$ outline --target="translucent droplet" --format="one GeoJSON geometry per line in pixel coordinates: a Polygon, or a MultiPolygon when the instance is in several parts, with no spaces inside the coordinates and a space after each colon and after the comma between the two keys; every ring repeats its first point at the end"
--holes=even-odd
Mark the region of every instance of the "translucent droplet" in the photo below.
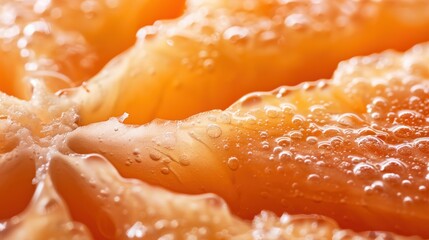
{"type": "Polygon", "coordinates": [[[407,167],[403,162],[398,159],[393,158],[389,158],[379,164],[380,166],[380,170],[383,172],[395,173],[399,174],[404,172],[407,167]]]}
{"type": "Polygon", "coordinates": [[[283,151],[281,152],[280,152],[278,156],[279,160],[285,161],[287,160],[291,160],[293,155],[290,151],[283,151]]]}
{"type": "Polygon", "coordinates": [[[389,184],[394,185],[396,185],[400,183],[401,178],[398,174],[394,173],[384,173],[382,177],[383,181],[384,181],[389,184]]]}
{"type": "Polygon", "coordinates": [[[310,136],[306,138],[306,142],[309,144],[313,145],[317,143],[318,142],[318,138],[313,136],[310,136]]]}
{"type": "Polygon", "coordinates": [[[265,107],[265,113],[268,117],[272,118],[276,118],[279,117],[280,113],[281,113],[281,109],[278,108],[273,106],[269,106],[265,107]]]}
{"type": "Polygon", "coordinates": [[[303,14],[297,13],[289,15],[286,19],[285,18],[284,24],[289,28],[296,30],[304,30],[308,29],[309,25],[309,21],[307,17],[303,14]]]}
{"type": "Polygon", "coordinates": [[[209,124],[206,131],[209,137],[213,138],[217,138],[221,136],[222,132],[221,128],[218,125],[214,124],[209,124]]]}
{"type": "Polygon", "coordinates": [[[314,183],[317,182],[319,182],[321,179],[319,175],[317,174],[310,174],[309,176],[308,174],[307,180],[314,183]]]}
{"type": "Polygon", "coordinates": [[[239,168],[239,162],[237,158],[235,157],[230,157],[227,162],[227,164],[230,169],[235,171],[236,170],[239,168]]]}
{"type": "Polygon", "coordinates": [[[407,196],[403,198],[403,201],[404,205],[411,205],[413,203],[413,199],[409,196],[407,196]]]}
{"type": "Polygon", "coordinates": [[[148,229],[147,228],[144,224],[139,221],[137,221],[137,222],[133,224],[131,228],[129,228],[126,232],[127,237],[132,239],[135,238],[142,238],[145,236],[148,229]]]}
{"type": "Polygon", "coordinates": [[[285,147],[289,146],[291,143],[291,139],[288,137],[280,137],[276,139],[276,143],[280,146],[285,147]]]}
{"type": "Polygon", "coordinates": [[[160,152],[156,151],[151,151],[149,154],[149,156],[152,160],[157,161],[161,159],[162,155],[160,152]]]}
{"type": "Polygon", "coordinates": [[[355,114],[351,113],[346,113],[339,116],[339,118],[337,120],[338,123],[345,126],[350,127],[355,127],[360,125],[364,122],[360,117],[355,114]]]}
{"type": "Polygon", "coordinates": [[[361,178],[370,179],[376,176],[377,174],[377,169],[373,166],[366,163],[360,163],[356,165],[353,170],[354,175],[361,178]]]}
{"type": "Polygon", "coordinates": [[[235,26],[228,28],[223,34],[223,38],[234,43],[244,43],[246,39],[247,40],[249,33],[250,33],[248,28],[236,26],[235,26]]]}
{"type": "Polygon", "coordinates": [[[170,173],[170,169],[168,167],[165,167],[161,168],[161,173],[165,175],[169,174],[170,173]]]}
{"type": "Polygon", "coordinates": [[[419,150],[424,153],[429,153],[429,138],[421,138],[414,140],[414,143],[418,150],[419,150]]]}
{"type": "Polygon", "coordinates": [[[410,138],[408,137],[412,136],[413,131],[410,127],[401,125],[400,126],[396,126],[390,129],[396,137],[401,138],[410,138]]]}

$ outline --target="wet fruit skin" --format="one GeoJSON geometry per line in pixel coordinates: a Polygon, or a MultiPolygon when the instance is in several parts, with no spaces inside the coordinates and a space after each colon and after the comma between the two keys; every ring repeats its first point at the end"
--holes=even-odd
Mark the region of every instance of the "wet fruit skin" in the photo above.
{"type": "Polygon", "coordinates": [[[429,6],[421,1],[321,1],[317,3],[302,1],[251,1],[232,2],[224,1],[189,1],[188,9],[182,17],[171,21],[161,21],[156,24],[141,29],[137,35],[138,39],[134,47],[111,62],[106,68],[80,88],[63,92],[80,105],[81,124],[105,120],[112,116],[119,116],[126,112],[130,113],[128,123],[145,123],[155,118],[172,119],[183,119],[199,112],[214,109],[225,109],[243,95],[250,92],[271,90],[282,85],[294,85],[301,82],[329,78],[339,61],[358,55],[364,55],[390,48],[404,50],[419,42],[428,40],[429,16],[429,6]]]}
{"type": "MultiPolygon", "coordinates": [[[[250,224],[231,215],[221,199],[215,195],[187,196],[159,189],[137,180],[123,179],[104,157],[93,152],[106,156],[124,176],[139,178],[156,185],[163,185],[178,192],[197,193],[216,192],[225,198],[237,214],[250,218],[269,206],[280,215],[285,209],[292,213],[323,213],[336,219],[343,226],[351,226],[355,229],[388,229],[405,234],[427,235],[428,142],[425,121],[428,89],[427,47],[418,47],[397,63],[397,53],[354,60],[342,66],[332,82],[307,83],[295,89],[282,88],[272,93],[258,93],[247,96],[224,112],[215,111],[177,122],[156,121],[149,125],[138,127],[121,124],[115,119],[100,124],[96,132],[92,126],[76,130],[64,141],[65,133],[77,128],[78,116],[67,98],[57,98],[48,94],[54,89],[64,87],[57,80],[70,77],[78,83],[91,74],[73,64],[83,57],[93,58],[88,42],[95,41],[95,45],[118,40],[113,37],[97,43],[98,30],[79,30],[85,40],[72,38],[68,47],[51,44],[43,23],[26,26],[32,48],[37,54],[33,59],[40,71],[32,72],[33,65],[28,65],[26,79],[9,92],[24,98],[28,97],[29,77],[33,88],[30,101],[22,101],[0,93],[0,204],[0,239],[59,239],[123,238],[164,237],[190,238],[275,239],[303,238],[313,234],[315,239],[352,237],[402,239],[394,234],[369,232],[360,234],[340,229],[334,221],[318,215],[277,216],[263,211],[250,224]],[[55,56],[54,62],[61,62],[61,51],[70,47],[79,52],[65,56],[67,68],[59,73],[55,68],[61,65],[43,65],[46,56],[55,56]],[[81,143],[92,145],[92,151],[76,144],[78,137],[92,139],[81,143]],[[81,155],[71,150],[91,153],[81,155]],[[44,46],[41,50],[37,47],[36,41],[44,46]],[[48,84],[48,90],[43,87],[43,82],[48,84]],[[383,150],[390,155],[382,157],[383,150]],[[285,101],[294,105],[282,105],[285,101]],[[344,183],[349,178],[354,181],[344,183]]],[[[215,8],[226,7],[232,11],[271,15],[270,4],[263,4],[251,10],[243,8],[241,1],[194,1],[190,8],[200,9],[200,3],[215,8]]],[[[23,71],[12,53],[0,60],[2,79],[12,79],[15,74],[23,71]]],[[[0,81],[0,90],[11,89],[10,82],[0,81]]],[[[58,25],[54,32],[74,27],[58,25]]],[[[204,61],[202,65],[210,71],[212,62],[204,61]]],[[[412,16],[420,20],[419,11],[413,11],[412,16]]],[[[151,33],[147,27],[141,34],[151,33]]],[[[113,107],[121,111],[123,105],[113,107]]],[[[399,12],[405,14],[404,8],[400,7],[399,12]]]]}
{"type": "Polygon", "coordinates": [[[78,153],[99,153],[108,158],[123,176],[135,178],[179,192],[194,194],[212,192],[224,198],[235,214],[248,218],[264,209],[279,213],[315,213],[332,217],[343,227],[358,230],[385,230],[407,235],[417,234],[423,237],[429,237],[428,227],[429,221],[429,166],[428,162],[429,136],[428,120],[429,92],[428,43],[416,46],[403,55],[389,51],[382,54],[354,58],[340,65],[332,80],[304,83],[296,87],[282,87],[272,92],[249,94],[226,110],[202,113],[182,121],[169,121],[157,120],[144,126],[126,125],[115,119],[78,128],[67,136],[66,142],[71,150],[78,153]]]}
{"type": "Polygon", "coordinates": [[[31,96],[31,88],[29,82],[31,78],[43,78],[53,92],[63,88],[78,86],[96,73],[112,58],[128,48],[134,43],[136,31],[141,27],[152,23],[156,20],[177,17],[184,9],[184,0],[174,0],[164,1],[166,7],[154,1],[146,0],[135,1],[73,0],[63,0],[41,1],[32,0],[28,1],[1,1],[0,6],[0,13],[3,17],[0,21],[0,54],[0,91],[28,100],[31,96]]]}

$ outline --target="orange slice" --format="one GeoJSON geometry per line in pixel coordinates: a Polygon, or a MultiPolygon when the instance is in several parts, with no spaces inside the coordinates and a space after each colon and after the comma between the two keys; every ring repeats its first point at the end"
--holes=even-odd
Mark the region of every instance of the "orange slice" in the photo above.
{"type": "Polygon", "coordinates": [[[181,119],[205,110],[226,108],[244,94],[253,91],[271,90],[281,85],[294,85],[300,82],[330,77],[338,62],[353,56],[372,53],[390,48],[404,50],[421,41],[429,40],[429,6],[421,1],[352,1],[348,0],[307,2],[303,1],[234,1],[189,1],[187,13],[176,20],[159,22],[155,25],[142,28],[138,33],[138,41],[131,49],[114,60],[84,86],[66,93],[73,95],[72,99],[80,104],[81,124],[104,120],[112,116],[119,116],[126,112],[130,113],[129,123],[144,123],[155,118],[174,119],[181,119]]]}
{"type": "Polygon", "coordinates": [[[144,126],[125,125],[115,119],[78,128],[68,135],[67,144],[74,153],[99,153],[111,161],[123,176],[136,178],[179,192],[191,194],[213,192],[224,198],[234,213],[249,219],[264,209],[279,213],[315,213],[332,217],[343,227],[358,230],[385,230],[407,235],[417,234],[423,237],[429,237],[429,204],[429,167],[428,163],[429,129],[428,125],[429,69],[429,44],[415,46],[404,55],[391,51],[381,54],[352,59],[341,64],[332,80],[301,84],[296,87],[283,87],[271,92],[250,94],[224,111],[215,111],[203,113],[182,121],[156,121],[144,126]]]}

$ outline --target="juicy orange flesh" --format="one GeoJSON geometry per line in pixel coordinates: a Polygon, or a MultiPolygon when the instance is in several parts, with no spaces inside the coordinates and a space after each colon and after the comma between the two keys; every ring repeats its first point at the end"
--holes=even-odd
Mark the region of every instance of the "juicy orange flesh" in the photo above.
{"type": "Polygon", "coordinates": [[[80,153],[100,153],[111,161],[123,176],[134,178],[180,192],[193,194],[212,192],[224,198],[233,212],[242,217],[251,218],[263,209],[280,214],[285,211],[291,213],[314,213],[326,215],[335,219],[342,227],[360,230],[386,230],[408,235],[415,233],[428,238],[428,205],[429,171],[427,159],[427,147],[429,142],[428,113],[428,68],[429,44],[417,46],[403,55],[391,52],[362,58],[356,58],[342,64],[336,72],[334,80],[306,83],[295,88],[285,87],[269,93],[256,93],[248,95],[226,110],[203,113],[179,122],[158,121],[142,126],[125,125],[114,119],[78,128],[67,137],[67,143],[72,151],[80,153]]]}
{"type": "Polygon", "coordinates": [[[53,92],[63,88],[78,86],[96,73],[112,58],[132,45],[135,39],[135,33],[142,26],[152,24],[155,20],[176,17],[183,11],[184,1],[170,0],[160,4],[149,0],[137,1],[104,1],[100,0],[80,1],[67,0],[65,1],[56,0],[47,2],[34,2],[8,1],[1,4],[0,11],[5,18],[0,24],[0,30],[5,34],[0,39],[1,48],[0,67],[0,91],[25,99],[29,99],[31,95],[29,80],[35,77],[42,78],[53,92]]]}
{"type": "Polygon", "coordinates": [[[77,90],[64,90],[60,98],[49,94],[53,91],[78,84],[92,76],[106,61],[128,46],[137,27],[150,22],[136,12],[152,10],[153,16],[173,16],[183,9],[174,5],[171,12],[151,1],[135,3],[149,6],[145,10],[128,3],[108,10],[101,2],[84,3],[52,1],[48,9],[28,3],[2,3],[2,12],[19,12],[15,23],[1,22],[11,35],[2,43],[6,49],[0,60],[1,79],[0,90],[28,100],[24,101],[0,93],[0,194],[0,221],[0,239],[51,238],[103,239],[122,238],[151,238],[250,239],[256,236],[262,239],[302,238],[312,236],[316,239],[360,236],[364,238],[401,238],[393,234],[370,232],[359,234],[339,228],[335,221],[343,227],[359,230],[388,230],[402,234],[428,237],[428,181],[426,116],[428,46],[420,45],[403,56],[393,53],[353,59],[340,66],[333,80],[304,84],[295,88],[281,88],[274,92],[248,95],[224,111],[207,112],[179,122],[156,121],[142,126],[126,125],[115,119],[79,128],[77,122],[82,124],[131,111],[130,122],[145,122],[156,116],[180,118],[214,106],[227,106],[242,93],[257,89],[268,89],[283,83],[293,84],[327,75],[340,59],[389,47],[401,49],[427,38],[427,8],[419,3],[370,3],[347,17],[350,2],[337,1],[332,6],[345,4],[346,8],[330,7],[328,12],[305,12],[310,8],[304,4],[248,1],[244,7],[241,1],[190,1],[187,15],[176,21],[158,23],[139,32],[140,38],[135,47],[114,61],[101,73],[77,90]],[[282,24],[264,30],[264,20],[271,17],[280,19],[282,24]],[[318,216],[289,216],[283,212],[322,214],[334,219],[318,216]],[[85,25],[79,22],[82,7],[85,11],[85,25]],[[408,32],[402,39],[391,38],[399,32],[408,32]],[[110,38],[98,39],[114,31],[121,32],[110,38]],[[198,194],[209,192],[219,194],[190,196],[179,193],[198,194]],[[118,18],[128,23],[126,28],[116,23],[118,18]],[[233,215],[250,219],[257,215],[252,224],[233,215]],[[56,19],[59,10],[56,6],[68,17],[56,19]],[[328,20],[312,19],[328,13],[328,20]],[[145,183],[165,187],[174,193],[151,186],[145,183]],[[330,55],[324,52],[338,42],[330,55]],[[125,179],[118,174],[142,180],[125,179]],[[260,210],[271,210],[282,217],[260,210]],[[23,28],[15,35],[15,26],[23,28]],[[216,38],[217,31],[223,34],[222,38],[216,38]],[[251,27],[258,22],[262,27],[251,27]],[[77,20],[70,25],[70,18],[77,20]]]}
{"type": "Polygon", "coordinates": [[[92,79],[83,87],[68,91],[74,100],[80,104],[81,124],[99,121],[128,112],[130,116],[126,121],[130,123],[145,123],[155,118],[172,119],[183,119],[199,112],[214,109],[225,109],[240,97],[248,92],[271,90],[281,85],[294,85],[301,82],[330,77],[338,62],[356,55],[368,54],[390,48],[405,50],[418,42],[428,40],[429,7],[421,2],[377,2],[323,1],[319,4],[303,2],[284,3],[269,1],[254,1],[254,7],[238,3],[234,4],[223,1],[200,6],[193,0],[184,16],[173,21],[162,21],[157,24],[141,29],[138,34],[138,41],[134,46],[92,79]],[[107,93],[109,99],[104,98],[107,93]]]}

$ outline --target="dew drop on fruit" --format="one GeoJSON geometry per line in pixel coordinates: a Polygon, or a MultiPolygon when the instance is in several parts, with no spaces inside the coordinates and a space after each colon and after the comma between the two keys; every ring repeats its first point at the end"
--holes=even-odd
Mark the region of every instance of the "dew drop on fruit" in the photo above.
{"type": "Polygon", "coordinates": [[[384,161],[380,163],[380,170],[383,172],[395,173],[399,174],[404,172],[407,166],[401,161],[399,159],[393,158],[389,158],[384,161]]]}
{"type": "Polygon", "coordinates": [[[209,71],[214,69],[214,67],[215,63],[213,59],[207,58],[209,59],[205,59],[203,62],[203,66],[206,70],[210,70],[209,71]]]}
{"type": "Polygon", "coordinates": [[[311,145],[313,145],[317,143],[318,142],[318,138],[313,136],[310,136],[306,138],[306,142],[311,145]]]}
{"type": "Polygon", "coordinates": [[[162,156],[161,153],[155,150],[151,151],[150,151],[149,155],[150,159],[155,160],[153,161],[157,161],[160,160],[162,156]]]}
{"type": "Polygon", "coordinates": [[[301,115],[294,115],[292,118],[292,123],[297,126],[299,126],[303,124],[305,120],[305,118],[301,115]]]}
{"type": "Polygon", "coordinates": [[[309,174],[307,178],[308,181],[312,183],[316,183],[320,181],[321,179],[319,175],[317,174],[309,174]]]}
{"type": "Polygon", "coordinates": [[[284,161],[291,160],[293,155],[290,151],[284,151],[280,152],[278,156],[279,160],[284,161]]]}
{"type": "Polygon", "coordinates": [[[147,228],[144,224],[139,221],[137,221],[137,222],[133,224],[131,228],[129,228],[126,232],[127,237],[131,239],[140,238],[144,238],[146,234],[148,229],[147,228]]]}
{"type": "Polygon", "coordinates": [[[250,33],[248,28],[236,26],[233,26],[229,28],[223,33],[223,38],[234,43],[244,43],[248,37],[249,33],[250,33]]]}
{"type": "Polygon", "coordinates": [[[353,168],[353,172],[355,176],[362,178],[367,179],[373,178],[377,173],[377,171],[375,167],[366,163],[359,163],[353,168]]]}
{"type": "Polygon", "coordinates": [[[297,13],[295,13],[290,15],[285,19],[284,24],[287,25],[285,26],[294,30],[304,30],[308,28],[309,26],[309,21],[307,17],[303,14],[297,13]]]}
{"type": "Polygon", "coordinates": [[[209,137],[213,138],[217,138],[221,136],[222,132],[221,128],[218,125],[214,124],[209,124],[206,130],[207,133],[209,137]]]}
{"type": "Polygon", "coordinates": [[[398,126],[395,126],[390,129],[396,137],[401,138],[407,138],[412,136],[413,131],[410,127],[402,125],[398,126]]]}
{"type": "Polygon", "coordinates": [[[179,156],[179,161],[180,165],[184,166],[188,166],[190,165],[190,161],[188,156],[186,154],[182,154],[184,155],[179,156]]]}
{"type": "Polygon", "coordinates": [[[344,126],[350,127],[354,127],[358,126],[364,122],[360,117],[355,114],[351,113],[347,113],[340,115],[337,120],[338,123],[344,126]]]}
{"type": "Polygon", "coordinates": [[[170,169],[167,167],[162,167],[160,171],[161,171],[162,174],[166,175],[170,173],[170,169]]]}
{"type": "Polygon", "coordinates": [[[273,106],[267,106],[269,107],[265,107],[265,113],[267,116],[267,117],[271,118],[275,118],[279,117],[279,116],[281,112],[282,111],[278,108],[273,106]]]}
{"type": "Polygon", "coordinates": [[[409,196],[407,196],[403,198],[403,204],[407,206],[412,204],[413,203],[413,199],[409,196]]]}
{"type": "Polygon", "coordinates": [[[386,173],[382,175],[382,178],[385,183],[392,185],[397,185],[399,184],[401,179],[400,175],[399,175],[395,173],[386,173]]]}
{"type": "Polygon", "coordinates": [[[362,136],[364,137],[359,137],[356,141],[359,147],[365,150],[372,152],[379,152],[383,150],[384,148],[384,142],[378,138],[373,136],[362,136]]]}
{"type": "Polygon", "coordinates": [[[286,147],[290,145],[291,143],[291,139],[288,137],[280,137],[275,140],[278,145],[284,147],[286,147]]]}
{"type": "Polygon", "coordinates": [[[227,162],[227,164],[230,169],[234,171],[238,169],[239,165],[239,162],[237,158],[235,157],[230,157],[227,162]]]}
{"type": "Polygon", "coordinates": [[[414,143],[418,150],[424,153],[429,153],[429,138],[419,138],[415,140],[414,139],[414,143]]]}

